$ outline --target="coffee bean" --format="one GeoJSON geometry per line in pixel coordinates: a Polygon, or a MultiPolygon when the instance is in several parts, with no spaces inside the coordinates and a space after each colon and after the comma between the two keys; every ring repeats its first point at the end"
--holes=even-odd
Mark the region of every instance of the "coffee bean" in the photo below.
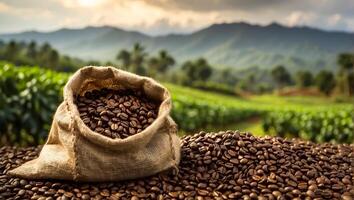
{"type": "Polygon", "coordinates": [[[248,163],[248,159],[244,158],[240,160],[240,163],[243,164],[247,164],[248,163]]]}
{"type": "MultiPolygon", "coordinates": [[[[178,167],[179,173],[171,173],[165,172],[145,178],[118,182],[96,183],[80,183],[68,181],[36,180],[28,180],[10,177],[5,172],[37,156],[41,147],[32,147],[24,148],[4,146],[0,148],[0,199],[119,199],[238,199],[352,199],[352,194],[354,190],[352,169],[353,145],[315,144],[302,141],[268,137],[262,138],[256,138],[249,134],[241,134],[237,132],[228,131],[218,133],[208,134],[204,132],[194,135],[183,136],[181,147],[181,160],[178,167]],[[255,148],[257,152],[253,152],[251,148],[255,148]]],[[[122,127],[121,131],[125,129],[126,137],[130,137],[129,128],[137,129],[129,125],[131,121],[141,122],[138,116],[136,120],[131,120],[129,116],[129,121],[118,121],[102,127],[102,133],[109,129],[113,136],[122,127]],[[113,123],[118,125],[117,130],[112,130],[113,123]]],[[[90,97],[95,98],[97,92],[90,97]]]]}
{"type": "Polygon", "coordinates": [[[99,90],[89,91],[80,97],[80,95],[76,96],[75,101],[79,111],[82,121],[92,130],[105,136],[112,138],[112,139],[119,138],[123,139],[132,135],[139,133],[151,124],[156,119],[158,110],[158,104],[147,98],[141,91],[125,90],[113,90],[105,88],[99,90]]]}

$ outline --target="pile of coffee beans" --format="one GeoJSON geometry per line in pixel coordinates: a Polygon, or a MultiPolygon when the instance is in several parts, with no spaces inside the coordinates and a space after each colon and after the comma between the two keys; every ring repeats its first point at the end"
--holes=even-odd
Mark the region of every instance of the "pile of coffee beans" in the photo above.
{"type": "Polygon", "coordinates": [[[80,113],[80,116],[83,121],[91,130],[111,138],[119,138],[123,139],[140,132],[150,125],[157,117],[158,109],[158,103],[148,99],[144,93],[140,91],[126,90],[115,90],[104,88],[100,90],[87,91],[83,96],[78,95],[76,98],[76,104],[80,113]]]}
{"type": "Polygon", "coordinates": [[[149,177],[136,180],[118,182],[98,183],[78,183],[66,181],[34,180],[27,180],[6,176],[7,171],[33,158],[38,154],[41,147],[20,148],[12,147],[0,147],[0,199],[92,199],[180,199],[206,199],[309,199],[343,199],[348,200],[354,198],[353,144],[349,145],[317,144],[296,140],[288,140],[270,137],[258,138],[246,133],[242,133],[235,131],[228,131],[216,133],[201,133],[191,136],[182,137],[181,161],[179,167],[179,173],[162,173],[149,177]]]}

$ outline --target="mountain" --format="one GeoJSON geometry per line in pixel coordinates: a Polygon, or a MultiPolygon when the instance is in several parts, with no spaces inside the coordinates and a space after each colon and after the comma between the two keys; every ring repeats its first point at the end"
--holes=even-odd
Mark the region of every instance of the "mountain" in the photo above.
{"type": "Polygon", "coordinates": [[[308,27],[286,27],[275,23],[265,26],[253,25],[245,23],[225,23],[221,24],[215,24],[201,30],[188,34],[172,34],[164,36],[151,36],[133,31],[128,31],[117,28],[107,26],[99,27],[88,27],[80,29],[62,29],[51,32],[38,32],[34,31],[10,34],[4,34],[0,35],[0,40],[8,41],[12,39],[22,41],[29,41],[34,40],[40,43],[48,42],[62,53],[86,59],[113,60],[118,51],[122,49],[130,49],[134,43],[139,42],[144,45],[149,53],[153,54],[162,49],[168,50],[179,62],[200,57],[205,57],[211,63],[217,67],[223,67],[246,68],[253,66],[257,66],[262,69],[267,69],[280,64],[284,65],[293,71],[300,69],[308,69],[314,71],[321,69],[335,69],[336,65],[336,57],[338,53],[345,52],[354,52],[354,33],[344,32],[333,32],[325,31],[308,27]]]}

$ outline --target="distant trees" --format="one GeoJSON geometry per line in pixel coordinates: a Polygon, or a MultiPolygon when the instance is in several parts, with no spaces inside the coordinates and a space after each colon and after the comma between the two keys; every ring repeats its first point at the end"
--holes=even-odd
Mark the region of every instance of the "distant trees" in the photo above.
{"type": "Polygon", "coordinates": [[[163,74],[171,67],[175,64],[175,59],[165,50],[161,50],[156,57],[151,57],[148,61],[149,68],[150,74],[154,77],[159,73],[163,73],[163,74]]]}
{"type": "MultiPolygon", "coordinates": [[[[115,66],[117,64],[115,61],[119,61],[121,67],[126,70],[142,75],[147,75],[165,81],[170,81],[208,90],[221,92],[227,94],[235,93],[235,90],[253,93],[271,92],[275,86],[279,89],[292,84],[294,79],[297,86],[301,88],[307,88],[316,85],[320,91],[329,96],[336,85],[342,93],[349,95],[354,95],[354,53],[343,53],[338,55],[337,60],[338,69],[336,75],[330,71],[322,71],[315,76],[310,71],[302,70],[292,75],[283,65],[276,66],[272,70],[262,69],[256,66],[241,70],[236,71],[232,67],[220,69],[212,67],[205,58],[200,58],[182,63],[180,68],[172,68],[176,65],[176,61],[171,54],[165,50],[161,50],[154,55],[149,55],[141,44],[135,43],[133,47],[129,50],[123,49],[118,52],[114,61],[107,61],[105,65],[115,66]]],[[[72,71],[79,67],[87,65],[94,65],[99,66],[103,64],[99,61],[93,60],[85,61],[65,55],[62,55],[48,43],[36,43],[34,40],[29,43],[12,41],[6,42],[0,41],[0,60],[5,60],[18,65],[37,65],[59,71],[72,71]]]]}
{"type": "Polygon", "coordinates": [[[117,60],[120,61],[123,66],[121,67],[124,69],[126,69],[134,73],[140,74],[141,75],[145,75],[146,71],[146,69],[144,67],[144,62],[147,55],[146,51],[145,53],[145,48],[138,43],[135,43],[131,51],[123,50],[119,51],[119,52],[116,57],[117,60]]]}
{"type": "Polygon", "coordinates": [[[167,51],[163,50],[160,51],[157,56],[149,57],[149,55],[145,52],[145,48],[141,45],[139,43],[135,43],[131,51],[123,50],[125,49],[119,51],[115,59],[120,62],[122,68],[141,75],[147,75],[155,77],[158,73],[163,74],[172,66],[175,64],[175,60],[167,51]]]}
{"type": "Polygon", "coordinates": [[[143,75],[145,74],[145,70],[143,67],[143,63],[145,60],[146,55],[144,47],[143,47],[138,43],[136,43],[131,51],[124,50],[124,49],[120,51],[119,52],[116,57],[117,60],[120,61],[123,66],[122,67],[123,69],[127,69],[132,72],[135,73],[143,75]]]}
{"type": "Polygon", "coordinates": [[[238,81],[239,81],[237,77],[235,76],[233,72],[235,71],[233,69],[229,67],[229,68],[222,69],[220,73],[220,77],[218,78],[220,81],[220,82],[230,86],[235,86],[238,81]]]}
{"type": "Polygon", "coordinates": [[[321,92],[325,93],[328,97],[334,88],[336,84],[335,82],[335,78],[333,73],[329,71],[323,70],[317,74],[317,75],[315,79],[316,84],[321,92]]]}
{"type": "Polygon", "coordinates": [[[14,41],[11,41],[5,46],[4,57],[10,60],[15,60],[19,53],[20,49],[19,45],[14,41]]]}
{"type": "Polygon", "coordinates": [[[189,61],[185,62],[182,66],[182,69],[184,72],[189,78],[189,82],[191,83],[195,81],[204,81],[208,80],[211,75],[213,71],[212,68],[207,61],[203,58],[200,58],[194,61],[189,61]]]}
{"type": "Polygon", "coordinates": [[[3,43],[0,46],[0,59],[11,62],[15,64],[22,65],[37,65],[55,70],[62,71],[72,71],[76,68],[83,66],[87,63],[79,59],[75,59],[68,56],[61,56],[58,51],[51,47],[51,45],[47,43],[41,44],[43,45],[39,45],[34,41],[29,42],[31,43],[17,42],[13,40],[7,43],[3,43]]]}
{"type": "Polygon", "coordinates": [[[279,90],[280,89],[287,85],[291,83],[291,76],[289,72],[288,72],[284,66],[280,65],[272,69],[271,74],[273,78],[273,79],[278,86],[279,90]]]}
{"type": "Polygon", "coordinates": [[[38,54],[37,49],[37,43],[35,41],[31,41],[29,45],[28,46],[27,50],[26,55],[28,58],[37,59],[38,54]]]}
{"type": "Polygon", "coordinates": [[[143,65],[144,62],[147,55],[145,51],[145,48],[138,43],[136,43],[133,48],[133,49],[130,54],[131,61],[130,62],[130,70],[134,73],[145,75],[146,70],[145,69],[143,65]]]}
{"type": "Polygon", "coordinates": [[[311,72],[307,71],[298,71],[296,74],[295,81],[296,79],[296,84],[301,88],[309,87],[309,86],[313,85],[314,79],[314,78],[311,72]]]}
{"type": "Polygon", "coordinates": [[[345,93],[349,96],[353,95],[354,93],[354,54],[346,53],[341,53],[343,54],[339,54],[337,58],[337,63],[339,67],[339,71],[338,75],[340,80],[341,87],[344,93],[345,93]]]}
{"type": "Polygon", "coordinates": [[[121,61],[121,64],[124,66],[119,66],[124,69],[125,69],[129,67],[130,65],[131,59],[130,54],[131,53],[126,50],[123,50],[119,51],[119,52],[116,57],[116,60],[121,61]]]}

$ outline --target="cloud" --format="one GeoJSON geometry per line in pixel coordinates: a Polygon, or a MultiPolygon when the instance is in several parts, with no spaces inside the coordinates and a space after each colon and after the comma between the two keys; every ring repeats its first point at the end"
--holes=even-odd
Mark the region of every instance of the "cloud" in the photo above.
{"type": "Polygon", "coordinates": [[[315,15],[311,13],[307,13],[299,11],[295,11],[295,12],[290,13],[290,15],[286,17],[286,24],[289,26],[297,26],[306,24],[312,22],[316,17],[315,15]]]}
{"type": "MultiPolygon", "coordinates": [[[[195,11],[200,12],[219,11],[236,10],[249,10],[264,9],[264,8],[282,4],[288,1],[280,0],[246,0],[248,1],[242,0],[203,0],[202,2],[199,0],[143,0],[147,3],[160,7],[173,10],[179,9],[195,11]]],[[[291,0],[289,1],[295,1],[291,0]]]]}
{"type": "Polygon", "coordinates": [[[0,13],[3,12],[7,12],[9,10],[9,6],[6,4],[2,2],[0,2],[0,13]]]}
{"type": "Polygon", "coordinates": [[[1,0],[0,5],[0,21],[3,26],[0,27],[0,32],[20,31],[28,29],[51,30],[63,27],[82,27],[90,25],[98,26],[105,25],[117,26],[122,28],[142,31],[151,34],[164,34],[174,32],[189,32],[217,23],[240,21],[264,25],[275,22],[290,26],[302,25],[313,26],[324,29],[329,29],[354,31],[354,1],[340,0],[231,0],[48,0],[44,1],[40,0],[1,0]]]}

